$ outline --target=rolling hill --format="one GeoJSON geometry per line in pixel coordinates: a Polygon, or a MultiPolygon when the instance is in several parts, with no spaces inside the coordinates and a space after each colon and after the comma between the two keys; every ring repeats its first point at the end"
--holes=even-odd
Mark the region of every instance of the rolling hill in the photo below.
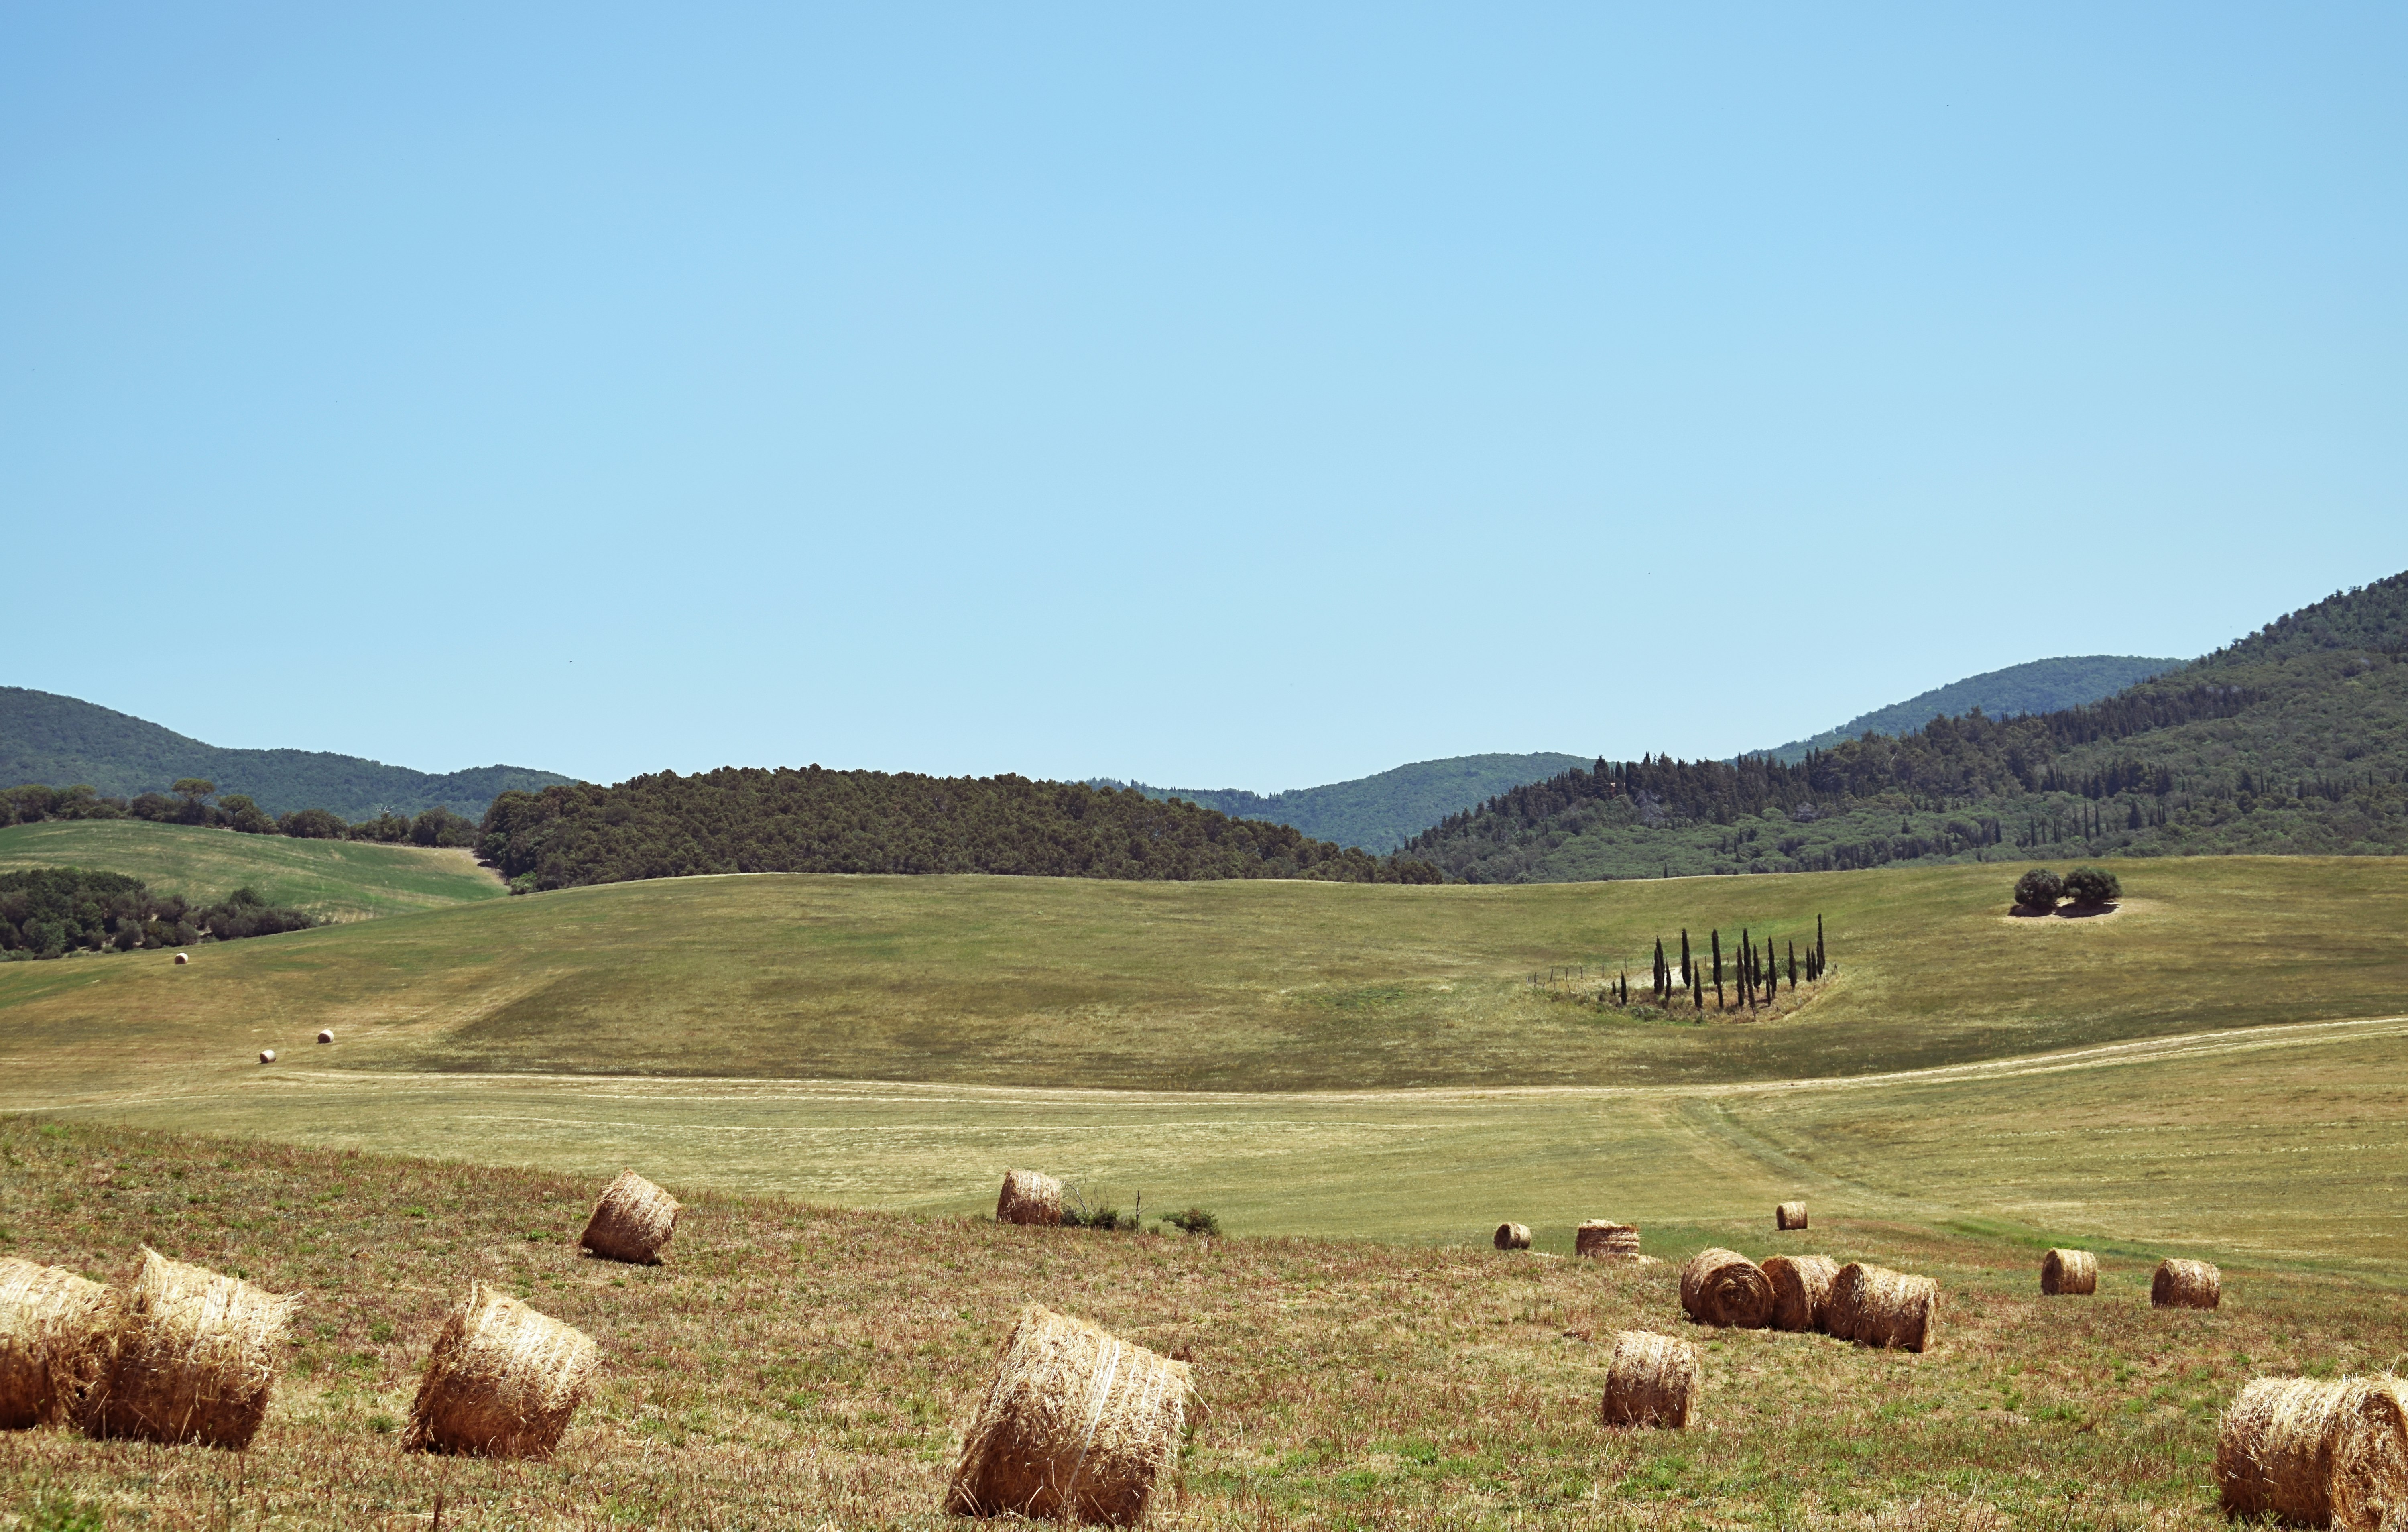
{"type": "Polygon", "coordinates": [[[2059,710],[2087,705],[2189,663],[2184,660],[2098,655],[2039,660],[1968,678],[1861,715],[1832,730],[1763,752],[1785,764],[1796,764],[1812,752],[1828,749],[1867,733],[1894,736],[1910,732],[1940,717],[1959,718],[1978,710],[1995,717],[2059,710]]]}
{"type": "Polygon", "coordinates": [[[437,775],[327,752],[220,748],[188,737],[154,723],[71,697],[15,687],[0,687],[0,787],[35,782],[60,788],[86,783],[107,797],[166,791],[179,778],[212,780],[222,794],[246,794],[271,815],[316,807],[357,822],[388,810],[409,816],[439,805],[475,820],[501,792],[536,790],[572,780],[554,773],[499,765],[437,775]]]}
{"type": "Polygon", "coordinates": [[[500,880],[461,850],[238,834],[222,829],[121,820],[52,822],[0,828],[0,870],[43,866],[97,869],[132,876],[157,892],[208,904],[248,886],[270,905],[297,908],[330,920],[344,921],[441,908],[505,895],[500,880]]]}
{"type": "Polygon", "coordinates": [[[1586,764],[1588,758],[1551,752],[1526,754],[1479,754],[1409,764],[1370,777],[1265,795],[1240,789],[1163,788],[1109,779],[1091,779],[1088,785],[1102,788],[1129,788],[1154,799],[1178,798],[1237,818],[1287,823],[1312,838],[1378,852],[1392,852],[1419,831],[1510,788],[1586,764]]]}

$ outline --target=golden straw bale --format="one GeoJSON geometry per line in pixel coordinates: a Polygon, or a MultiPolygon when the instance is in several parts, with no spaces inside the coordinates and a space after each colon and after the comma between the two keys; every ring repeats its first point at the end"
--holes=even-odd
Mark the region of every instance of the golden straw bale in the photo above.
{"type": "Polygon", "coordinates": [[[1048,1226],[1061,1224],[1063,1185],[1056,1178],[1027,1170],[1007,1170],[995,1213],[996,1223],[1048,1226]]]}
{"type": "Polygon", "coordinates": [[[2230,1517],[2254,1519],[2268,1515],[2307,1525],[2369,1530],[2394,1524],[2393,1516],[2408,1508],[2408,1416],[2386,1381],[2259,1378],[2249,1382],[2220,1422],[2214,1468],[2224,1511],[2230,1517]]]}
{"type": "Polygon", "coordinates": [[[140,1274],[126,1302],[102,1397],[85,1425],[93,1438],[128,1438],[171,1444],[194,1442],[239,1450],[248,1445],[264,1419],[281,1359],[285,1331],[300,1301],[298,1296],[272,1294],[235,1278],[169,1260],[146,1246],[140,1274]]]}
{"type": "Polygon", "coordinates": [[[259,1055],[259,1060],[262,1065],[273,1064],[277,1056],[274,1050],[262,1050],[259,1055]]]}
{"type": "Polygon", "coordinates": [[[2220,1272],[2214,1265],[2201,1261],[2169,1259],[2163,1261],[2153,1276],[2151,1294],[2152,1306],[2214,1310],[2220,1306],[2220,1272]]]}
{"type": "Polygon", "coordinates": [[[1815,1255],[1769,1257],[1760,1267],[1772,1289],[1770,1326],[1784,1331],[1803,1332],[1822,1329],[1827,1322],[1831,1288],[1839,1265],[1830,1257],[1815,1255]]]}
{"type": "Polygon", "coordinates": [[[661,1249],[671,1239],[681,1204],[663,1189],[630,1169],[624,1171],[603,1193],[580,1239],[580,1246],[599,1257],[633,1264],[659,1265],[661,1249]]]}
{"type": "Polygon", "coordinates": [[[81,1427],[107,1378],[110,1347],[122,1317],[122,1295],[66,1270],[14,1258],[0,1257],[0,1429],[18,1429],[58,1422],[81,1427]]]}
{"type": "Polygon", "coordinates": [[[2053,1248],[2045,1252],[2041,1267],[2041,1283],[2042,1294],[2050,1296],[2086,1296],[2095,1294],[2097,1285],[2097,1264],[2095,1255],[2087,1251],[2053,1248]]]}
{"type": "Polygon", "coordinates": [[[322,1045],[332,1044],[335,1039],[333,1032],[327,1029],[322,1029],[317,1034],[316,1042],[322,1045]]]}
{"type": "Polygon", "coordinates": [[[1828,1334],[1874,1347],[1891,1347],[1921,1353],[1927,1349],[1937,1316],[1939,1299],[1936,1280],[1863,1263],[1850,1263],[1834,1275],[1827,1316],[1828,1334]]]}
{"type": "Polygon", "coordinates": [[[1617,1333],[1608,1366],[1601,1410],[1602,1423],[1609,1425],[1635,1425],[1685,1428],[1699,1385],[1699,1368],[1697,1349],[1684,1339],[1639,1330],[1617,1333]]]}
{"type": "Polygon", "coordinates": [[[189,964],[190,958],[188,953],[179,952],[175,954],[173,960],[174,966],[184,966],[189,964]]]}
{"type": "Polygon", "coordinates": [[[1190,1367],[1115,1338],[1093,1325],[1032,1304],[1024,1310],[1003,1346],[996,1368],[964,1439],[944,1502],[949,1512],[984,1516],[1007,1514],[1125,1525],[1142,1518],[1158,1475],[1174,1461],[1182,1436],[1190,1367]]]}
{"type": "Polygon", "coordinates": [[[1530,1249],[1532,1239],[1530,1230],[1526,1225],[1510,1222],[1498,1224],[1494,1236],[1494,1247],[1500,1251],[1530,1249]]]}
{"type": "Polygon", "coordinates": [[[1722,1248],[1709,1248],[1690,1258],[1680,1274],[1680,1293],[1683,1309],[1694,1321],[1718,1325],[1751,1328],[1765,1327],[1772,1312],[1773,1289],[1764,1271],[1741,1254],[1722,1248]]]}
{"type": "Polygon", "coordinates": [[[1640,1231],[1636,1225],[1620,1224],[1605,1220],[1587,1220],[1578,1225],[1576,1232],[1576,1255],[1583,1257],[1612,1258],[1634,1258],[1640,1253],[1640,1231]]]}
{"type": "Polygon", "coordinates": [[[466,1299],[448,1319],[430,1353],[401,1445],[404,1450],[521,1458],[545,1457],[554,1449],[583,1397],[597,1365],[597,1349],[591,1337],[474,1281],[466,1299]]]}
{"type": "Polygon", "coordinates": [[[1801,1201],[1781,1203],[1776,1206],[1776,1229],[1782,1231],[1805,1230],[1809,1225],[1807,1205],[1801,1201]]]}

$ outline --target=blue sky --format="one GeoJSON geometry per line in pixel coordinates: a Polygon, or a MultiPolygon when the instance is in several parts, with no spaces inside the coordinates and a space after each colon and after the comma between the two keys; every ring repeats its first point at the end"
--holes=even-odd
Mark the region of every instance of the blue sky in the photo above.
{"type": "Polygon", "coordinates": [[[2053,653],[2193,654],[2334,589],[2408,567],[2408,14],[2394,7],[1972,7],[1076,8],[642,9],[14,7],[0,14],[0,516],[12,683],[84,696],[223,745],[328,748],[436,770],[504,760],[602,779],[733,761],[1288,788],[1470,751],[1726,753],[1796,737],[1961,676],[2053,653]]]}

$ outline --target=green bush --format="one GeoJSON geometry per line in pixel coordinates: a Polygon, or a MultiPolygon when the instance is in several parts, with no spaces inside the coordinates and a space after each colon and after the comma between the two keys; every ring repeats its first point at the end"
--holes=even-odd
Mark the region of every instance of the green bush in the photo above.
{"type": "Polygon", "coordinates": [[[2053,911],[2067,886],[2056,872],[2046,868],[2035,867],[2025,872],[2014,884],[2014,898],[2018,906],[2040,912],[2053,911]]]}
{"type": "Polygon", "coordinates": [[[1218,1236],[1222,1231],[1217,1216],[1211,1211],[1199,1208],[1190,1208],[1182,1211],[1171,1214],[1162,1220],[1163,1224],[1191,1235],[1218,1236]]]}
{"type": "Polygon", "coordinates": [[[2077,905],[2093,908],[2119,900],[2122,896],[2119,879],[2113,873],[2098,867],[2086,866],[2074,869],[2064,880],[2064,891],[2077,905]]]}

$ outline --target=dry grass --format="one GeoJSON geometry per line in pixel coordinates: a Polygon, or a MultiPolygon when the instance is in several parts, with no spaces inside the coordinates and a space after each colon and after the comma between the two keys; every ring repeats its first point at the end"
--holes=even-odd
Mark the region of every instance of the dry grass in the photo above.
{"type": "MultiPolygon", "coordinates": [[[[2217,1415],[2257,1374],[2372,1372],[2397,1352],[2408,1297],[2363,1283],[2227,1265],[2228,1302],[2219,1312],[2151,1310],[2148,1257],[2100,1245],[2100,1296],[2073,1306],[2034,1293],[2036,1246],[1825,1215],[1823,1248],[1933,1274],[1947,1292],[1945,1343],[1923,1356],[1767,1330],[1696,1331],[1701,1389],[1686,1432],[1608,1431],[1598,1423],[1609,1347],[1580,1337],[1680,1328],[1674,1266],[1497,1258],[1483,1223],[1460,1247],[1414,1249],[1310,1239],[1170,1239],[817,1209],[700,1193],[689,1204],[671,1265],[634,1267],[581,1258],[573,1244],[593,1192],[585,1179],[17,1122],[0,1123],[0,1200],[8,1253],[94,1275],[121,1274],[142,1240],[275,1290],[309,1294],[267,1419],[247,1454],[90,1440],[50,1428],[0,1438],[0,1507],[82,1503],[111,1527],[422,1527],[440,1492],[446,1527],[938,1525],[951,1454],[1021,1307],[1038,1301],[1194,1366],[1201,1408],[1154,1516],[1170,1527],[2222,1527],[2212,1465],[2217,1415]],[[554,1457],[539,1464],[403,1453],[398,1439],[427,1352],[473,1277],[595,1336],[606,1359],[554,1457]]],[[[1689,1246],[1763,1238],[1760,1201],[1722,1227],[1677,1236],[1689,1246]]]]}

